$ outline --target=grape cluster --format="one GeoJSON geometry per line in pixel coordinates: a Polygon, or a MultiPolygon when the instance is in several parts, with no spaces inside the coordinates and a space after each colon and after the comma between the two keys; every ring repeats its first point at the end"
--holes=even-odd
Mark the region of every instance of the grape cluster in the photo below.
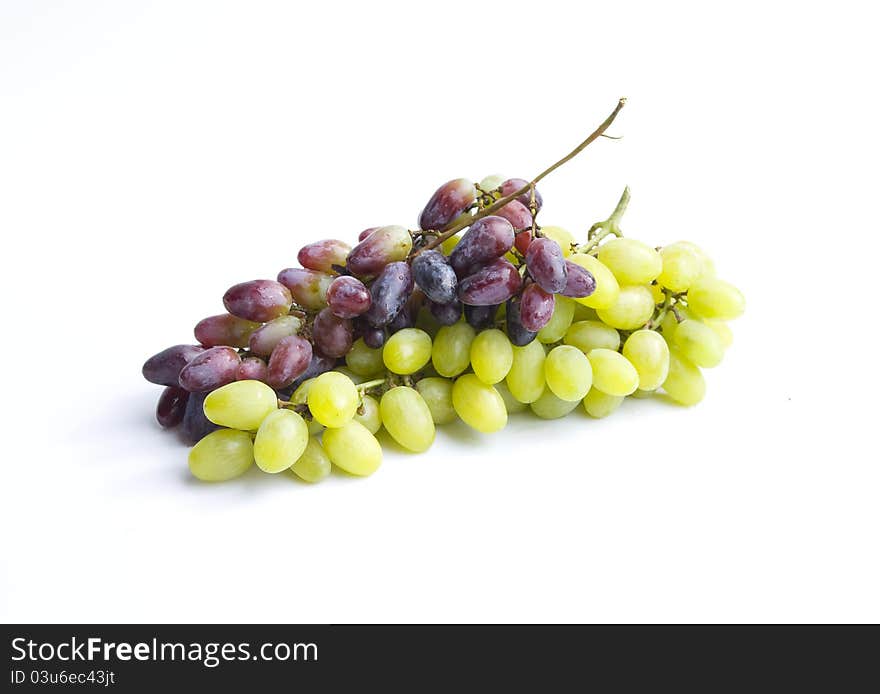
{"type": "Polygon", "coordinates": [[[588,415],[598,418],[612,413],[626,396],[661,391],[680,404],[693,405],[703,398],[705,385],[701,369],[717,366],[732,338],[727,322],[743,313],[745,299],[735,287],[717,278],[710,258],[692,242],[678,242],[658,249],[622,235],[619,223],[630,197],[627,190],[610,218],[592,226],[582,243],[564,228],[537,224],[544,201],[534,185],[522,179],[489,176],[477,185],[464,178],[447,182],[433,194],[419,216],[419,231],[393,225],[366,229],[353,247],[336,239],[314,242],[298,250],[299,267],[283,268],[275,280],[261,279],[234,285],[222,296],[226,313],[202,319],[195,327],[196,345],[175,345],[151,357],[143,366],[145,379],[165,387],[157,408],[157,420],[165,428],[178,427],[193,448],[188,459],[192,474],[205,481],[227,480],[242,474],[253,464],[270,473],[289,471],[311,483],[326,477],[334,465],[353,475],[369,475],[379,467],[383,453],[375,435],[382,426],[401,447],[418,453],[432,446],[436,426],[459,419],[479,432],[492,433],[506,426],[510,414],[528,409],[539,418],[561,418],[581,404],[588,415]]]}

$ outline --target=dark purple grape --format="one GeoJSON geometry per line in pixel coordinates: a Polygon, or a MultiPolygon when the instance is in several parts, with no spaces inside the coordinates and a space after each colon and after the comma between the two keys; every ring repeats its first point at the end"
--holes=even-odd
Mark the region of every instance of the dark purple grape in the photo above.
{"type": "Polygon", "coordinates": [[[412,273],[408,264],[404,262],[394,262],[385,266],[371,286],[372,305],[364,315],[369,324],[373,327],[383,327],[389,324],[403,307],[414,288],[414,283],[412,273]]]}
{"type": "Polygon", "coordinates": [[[516,231],[529,228],[533,223],[533,219],[531,213],[527,207],[517,200],[514,200],[509,203],[498,210],[495,214],[508,220],[516,231]]]}
{"type": "Polygon", "coordinates": [[[459,299],[462,303],[472,305],[488,305],[499,304],[507,300],[519,291],[522,281],[518,271],[506,258],[498,258],[475,273],[465,278],[460,282],[458,291],[459,299]]]}
{"type": "Polygon", "coordinates": [[[281,271],[278,276],[278,281],[289,289],[296,303],[303,308],[311,310],[317,310],[326,306],[326,291],[335,276],[329,274],[301,268],[288,268],[281,271]]]}
{"type": "Polygon", "coordinates": [[[248,342],[248,346],[251,352],[260,356],[269,357],[282,338],[299,333],[302,327],[302,320],[298,317],[288,314],[267,323],[253,332],[248,342]]]}
{"type": "Polygon", "coordinates": [[[168,386],[163,391],[158,402],[156,412],[156,417],[159,424],[164,428],[172,428],[180,424],[183,419],[186,409],[187,403],[190,393],[182,388],[173,386],[168,386]]]}
{"type": "Polygon", "coordinates": [[[197,345],[185,345],[181,344],[170,347],[150,357],[143,365],[142,374],[145,379],[153,384],[175,387],[179,386],[179,374],[189,361],[206,350],[202,347],[197,345]]]}
{"type": "MultiPolygon", "coordinates": [[[[500,187],[501,196],[505,197],[528,185],[528,181],[518,178],[511,178],[502,183],[500,187]]],[[[530,204],[531,194],[528,190],[515,199],[527,208],[530,204]]],[[[542,196],[539,191],[535,187],[535,194],[536,210],[540,210],[543,204],[542,196]]]]}
{"type": "Polygon", "coordinates": [[[374,328],[370,327],[364,331],[362,336],[366,345],[371,348],[376,349],[383,347],[387,338],[385,329],[379,328],[374,328]]]}
{"type": "Polygon", "coordinates": [[[434,193],[419,216],[419,229],[442,231],[448,226],[475,201],[477,192],[473,183],[467,179],[462,178],[449,181],[438,188],[434,193]]]}
{"type": "Polygon", "coordinates": [[[315,318],[312,329],[312,337],[316,350],[329,357],[339,358],[345,355],[351,348],[353,341],[353,333],[351,320],[336,317],[328,307],[319,312],[315,318]]]}
{"type": "Polygon", "coordinates": [[[557,242],[545,237],[534,239],[530,244],[526,253],[526,264],[531,277],[546,291],[550,293],[559,293],[566,287],[567,269],[562,249],[557,242]]]}
{"type": "Polygon", "coordinates": [[[208,394],[207,392],[190,393],[186,406],[182,422],[179,430],[184,441],[190,445],[193,445],[210,433],[221,428],[208,420],[204,413],[204,401],[208,394]]]}
{"type": "Polygon", "coordinates": [[[462,313],[462,304],[454,299],[451,303],[441,304],[431,302],[429,308],[431,313],[440,325],[445,326],[453,325],[461,319],[462,313]]]}
{"type": "Polygon", "coordinates": [[[537,337],[537,332],[530,331],[524,327],[521,320],[520,297],[513,297],[507,302],[506,311],[506,331],[511,343],[517,346],[524,346],[532,342],[537,337]]]}
{"type": "Polygon", "coordinates": [[[514,243],[514,229],[506,219],[494,215],[485,217],[475,222],[462,237],[449,256],[449,262],[459,278],[471,275],[484,265],[508,252],[514,243]]]}
{"type": "Polygon", "coordinates": [[[442,252],[435,250],[420,252],[412,261],[412,270],[414,281],[431,301],[440,304],[448,304],[456,299],[457,286],[458,282],[455,272],[442,252]]]}
{"type": "Polygon", "coordinates": [[[246,320],[258,322],[268,322],[289,312],[292,301],[292,296],[290,290],[279,282],[272,280],[253,280],[234,285],[224,294],[223,303],[228,312],[235,316],[246,320]]]}
{"type": "Polygon", "coordinates": [[[354,277],[348,276],[340,276],[333,280],[328,288],[326,296],[328,306],[332,313],[338,317],[350,319],[365,313],[369,308],[372,302],[371,295],[369,291],[361,281],[354,277]]]}
{"type": "Polygon", "coordinates": [[[196,339],[205,347],[225,346],[236,347],[246,347],[253,332],[260,327],[260,323],[247,320],[226,313],[205,318],[196,324],[194,331],[196,339]]]}
{"type": "Polygon", "coordinates": [[[404,226],[384,226],[376,230],[365,239],[356,245],[349,254],[346,265],[351,274],[361,277],[370,277],[378,275],[386,265],[392,262],[406,260],[412,248],[412,238],[409,232],[404,226]]]}
{"type": "Polygon", "coordinates": [[[265,361],[257,357],[245,357],[241,362],[238,368],[236,376],[236,380],[254,380],[267,382],[268,376],[268,367],[265,361]]]}
{"type": "Polygon", "coordinates": [[[282,339],[273,351],[268,364],[266,382],[274,388],[283,388],[289,385],[308,368],[312,358],[312,345],[305,339],[295,334],[282,339]]]}
{"type": "Polygon", "coordinates": [[[419,313],[425,301],[424,293],[416,288],[410,295],[404,305],[387,326],[388,333],[392,334],[406,328],[415,327],[419,313]]]}
{"type": "Polygon", "coordinates": [[[190,392],[201,392],[213,390],[234,381],[240,364],[240,356],[232,347],[218,346],[206,350],[192,359],[181,371],[179,377],[179,385],[190,392]]]}
{"type": "Polygon", "coordinates": [[[336,366],[338,360],[313,351],[312,357],[306,370],[301,374],[288,386],[282,390],[284,394],[289,396],[300,384],[309,379],[331,370],[336,366]]]}
{"type": "Polygon", "coordinates": [[[530,283],[521,294],[519,307],[520,311],[519,318],[522,325],[527,331],[537,332],[547,324],[552,316],[555,304],[554,295],[546,292],[538,284],[530,283]]]}
{"type": "Polygon", "coordinates": [[[476,306],[464,305],[464,314],[466,322],[476,329],[484,329],[494,326],[496,317],[500,304],[496,305],[476,306]]]}
{"type": "Polygon", "coordinates": [[[592,295],[596,288],[596,282],[594,277],[587,269],[567,259],[565,263],[567,270],[566,284],[563,290],[558,292],[564,296],[574,298],[582,298],[592,295]]]}
{"type": "Polygon", "coordinates": [[[300,249],[297,258],[299,263],[305,268],[320,272],[329,273],[333,272],[333,265],[344,266],[351,247],[342,241],[333,239],[327,239],[308,244],[300,249]]]}
{"type": "Polygon", "coordinates": [[[358,242],[365,240],[370,234],[381,227],[371,227],[366,229],[365,229],[359,234],[358,238],[358,242]]]}

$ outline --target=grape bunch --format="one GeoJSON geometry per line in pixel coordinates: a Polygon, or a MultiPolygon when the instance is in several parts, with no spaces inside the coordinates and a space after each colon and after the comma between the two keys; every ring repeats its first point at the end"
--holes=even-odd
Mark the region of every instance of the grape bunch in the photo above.
{"type": "Polygon", "coordinates": [[[458,419],[479,432],[490,434],[505,427],[510,415],[526,410],[543,419],[559,418],[582,406],[586,414],[597,419],[613,412],[627,396],[660,393],[685,406],[701,401],[706,388],[701,369],[718,366],[732,338],[727,322],[744,312],[744,296],[732,285],[718,278],[711,260],[697,245],[682,241],[658,248],[624,236],[619,224],[629,201],[628,188],[610,217],[593,225],[582,240],[563,228],[537,223],[544,202],[533,181],[491,175],[477,184],[462,178],[442,184],[423,207],[415,232],[398,225],[367,228],[353,246],[336,239],[317,241],[298,250],[298,266],[280,270],[275,280],[259,279],[236,284],[223,295],[224,313],[206,318],[195,325],[196,344],[174,345],[148,359],[142,368],[145,379],[165,387],[155,413],[163,428],[178,428],[192,448],[188,461],[193,476],[206,481],[229,480],[256,465],[267,473],[290,472],[309,483],[324,479],[334,466],[353,475],[371,475],[382,463],[382,450],[376,435],[381,428],[406,451],[425,452],[435,440],[435,427],[458,419]]]}

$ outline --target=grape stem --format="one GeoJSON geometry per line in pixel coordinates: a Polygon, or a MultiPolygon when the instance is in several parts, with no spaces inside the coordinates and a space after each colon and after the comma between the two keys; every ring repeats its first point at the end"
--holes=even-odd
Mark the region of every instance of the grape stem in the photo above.
{"type": "Polygon", "coordinates": [[[423,251],[430,250],[440,245],[444,241],[476,221],[492,214],[520,196],[530,192],[539,181],[576,156],[589,145],[605,133],[626,103],[626,97],[620,99],[613,111],[587,138],[568,154],[547,168],[522,187],[512,193],[497,200],[470,217],[460,220],[438,235],[428,243],[412,254],[412,257],[423,251]]]}
{"type": "Polygon", "coordinates": [[[617,205],[612,213],[606,220],[593,224],[588,233],[588,242],[577,249],[578,253],[588,253],[597,247],[607,236],[612,235],[618,237],[622,237],[623,233],[620,227],[620,221],[628,206],[631,197],[630,188],[626,186],[617,205]]]}
{"type": "Polygon", "coordinates": [[[360,391],[364,392],[372,388],[378,387],[386,384],[386,378],[382,378],[357,384],[356,388],[360,391]]]}

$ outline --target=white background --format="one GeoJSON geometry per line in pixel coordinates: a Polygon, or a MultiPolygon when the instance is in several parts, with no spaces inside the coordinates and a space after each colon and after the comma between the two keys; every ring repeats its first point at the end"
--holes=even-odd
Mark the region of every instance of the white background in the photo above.
{"type": "Polygon", "coordinates": [[[226,3],[10,2],[0,9],[0,221],[4,344],[0,617],[7,621],[588,621],[879,621],[880,611],[877,324],[878,50],[870,3],[642,3],[508,2],[226,3]],[[743,288],[749,305],[723,364],[709,373],[707,399],[692,410],[636,399],[602,422],[575,413],[556,423],[517,417],[503,434],[485,438],[453,426],[425,456],[388,452],[380,472],[365,480],[334,476],[317,486],[255,473],[225,485],[200,485],[188,476],[185,447],[152,420],[158,388],[140,380],[142,360],[167,345],[190,340],[195,320],[220,311],[222,291],[239,280],[274,276],[307,240],[353,237],[367,225],[410,224],[436,185],[456,176],[532,175],[565,153],[599,123],[623,94],[630,100],[611,132],[623,141],[601,140],[543,184],[545,222],[582,233],[611,210],[624,184],[633,186],[625,231],[654,245],[689,238],[712,252],[721,274],[743,288]]]}

